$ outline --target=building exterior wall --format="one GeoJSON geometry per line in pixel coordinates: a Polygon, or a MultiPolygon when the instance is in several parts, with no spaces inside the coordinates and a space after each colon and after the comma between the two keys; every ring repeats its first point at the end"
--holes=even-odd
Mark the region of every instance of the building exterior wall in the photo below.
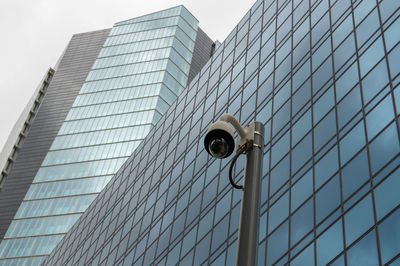
{"type": "Polygon", "coordinates": [[[50,67],[46,72],[39,85],[31,97],[14,126],[13,127],[0,154],[0,169],[2,169],[0,176],[0,192],[8,174],[11,170],[13,164],[17,158],[18,152],[29,132],[30,126],[34,119],[47,90],[47,89],[54,74],[54,70],[50,67]]]}
{"type": "Polygon", "coordinates": [[[205,65],[210,58],[212,54],[213,50],[213,42],[206,34],[201,28],[198,28],[194,50],[190,70],[188,77],[188,84],[191,84],[190,83],[195,76],[196,75],[200,72],[201,68],[205,65]]]}
{"type": "MultiPolygon", "coordinates": [[[[206,129],[225,112],[233,114],[244,124],[254,120],[262,121],[266,127],[262,184],[258,265],[286,264],[297,265],[380,265],[399,261],[399,247],[400,199],[398,191],[400,177],[399,116],[400,100],[399,75],[400,35],[400,3],[394,0],[372,1],[304,1],[257,1],[208,62],[107,185],[45,262],[46,265],[82,264],[133,265],[234,265],[241,192],[230,187],[227,175],[230,161],[210,158],[202,147],[206,129]]],[[[242,180],[244,163],[240,160],[235,168],[235,180],[242,180]]]]}
{"type": "MultiPolygon", "coordinates": [[[[125,161],[186,86],[191,65],[193,53],[199,53],[199,48],[195,51],[198,22],[182,5],[148,15],[116,23],[109,33],[90,70],[53,142],[2,241],[1,246],[0,263],[36,264],[44,259],[61,239],[125,161]]],[[[212,41],[203,32],[202,41],[196,45],[206,45],[206,40],[211,44],[203,49],[211,49],[212,41]]],[[[199,55],[196,64],[201,64],[199,55]]],[[[206,63],[209,55],[202,61],[206,63]]]]}
{"type": "Polygon", "coordinates": [[[13,166],[8,176],[0,195],[0,207],[1,211],[0,220],[0,241],[2,240],[7,230],[34,178],[55,137],[83,83],[107,36],[110,30],[103,30],[82,34],[78,34],[73,36],[67,48],[58,68],[46,93],[45,97],[31,126],[30,131],[19,151],[19,155],[13,166]]]}

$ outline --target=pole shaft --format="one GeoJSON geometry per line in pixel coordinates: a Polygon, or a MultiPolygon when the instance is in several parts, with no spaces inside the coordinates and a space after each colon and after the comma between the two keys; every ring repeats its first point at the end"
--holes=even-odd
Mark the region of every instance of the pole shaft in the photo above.
{"type": "Polygon", "coordinates": [[[237,266],[257,266],[258,235],[259,229],[259,210],[260,200],[261,184],[263,149],[264,141],[263,137],[264,131],[264,125],[259,122],[255,122],[255,132],[253,148],[247,152],[246,159],[246,166],[244,180],[244,189],[242,198],[239,228],[238,246],[237,250],[236,263],[237,266]]]}

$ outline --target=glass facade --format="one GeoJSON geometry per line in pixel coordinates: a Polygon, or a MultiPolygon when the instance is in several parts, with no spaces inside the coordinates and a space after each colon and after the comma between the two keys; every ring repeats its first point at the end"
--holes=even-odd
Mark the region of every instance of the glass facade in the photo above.
{"type": "MultiPolygon", "coordinates": [[[[52,253],[44,264],[56,265],[234,265],[236,251],[241,191],[231,189],[228,180],[229,159],[217,160],[208,156],[202,145],[206,129],[225,112],[233,114],[244,124],[257,120],[266,124],[258,254],[258,265],[397,265],[400,260],[400,148],[399,143],[400,73],[400,2],[396,0],[320,0],[276,0],[272,1],[257,1],[196,77],[161,119],[52,253]]],[[[235,167],[236,180],[242,180],[244,163],[242,159],[235,167]]]]}
{"type": "Polygon", "coordinates": [[[180,6],[138,18],[116,23],[110,33],[43,162],[13,220],[0,246],[0,265],[19,264],[31,265],[40,263],[52,250],[106,185],[121,166],[138,146],[152,128],[186,86],[197,32],[198,22],[183,6],[180,6]]]}

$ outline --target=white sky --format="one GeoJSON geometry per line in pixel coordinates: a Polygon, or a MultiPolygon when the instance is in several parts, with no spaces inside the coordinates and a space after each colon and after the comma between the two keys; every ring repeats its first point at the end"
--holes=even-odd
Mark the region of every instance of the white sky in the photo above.
{"type": "Polygon", "coordinates": [[[37,0],[33,1],[27,0],[0,0],[0,100],[0,152],[13,126],[48,68],[53,67],[73,34],[95,30],[110,28],[116,22],[132,18],[182,4],[200,21],[199,26],[214,40],[218,40],[222,42],[250,8],[256,0],[37,0]]]}

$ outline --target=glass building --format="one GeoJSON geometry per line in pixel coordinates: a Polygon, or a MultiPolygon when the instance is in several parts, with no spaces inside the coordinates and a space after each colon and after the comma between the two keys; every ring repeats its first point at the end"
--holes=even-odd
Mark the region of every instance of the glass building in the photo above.
{"type": "MultiPolygon", "coordinates": [[[[397,265],[400,261],[400,149],[399,142],[400,74],[400,2],[395,0],[372,1],[342,0],[278,0],[272,1],[257,1],[208,62],[102,191],[47,259],[45,265],[177,265],[234,265],[236,249],[241,193],[231,188],[228,181],[229,160],[216,160],[207,155],[203,147],[203,139],[207,128],[225,112],[233,114],[244,124],[254,120],[262,121],[266,128],[264,153],[258,257],[258,265],[397,265]]],[[[242,179],[244,165],[242,160],[235,168],[236,180],[242,179]]]]}
{"type": "MultiPolygon", "coordinates": [[[[11,223],[0,245],[0,264],[22,264],[31,265],[40,263],[52,250],[101,191],[178,96],[185,88],[190,75],[192,58],[195,52],[196,37],[198,30],[198,21],[182,5],[148,15],[116,23],[108,34],[87,76],[65,118],[11,223]]],[[[202,49],[211,51],[211,41],[207,36],[208,46],[202,49]]],[[[210,54],[202,61],[208,61],[210,54]]]]}
{"type": "MultiPolygon", "coordinates": [[[[228,112],[234,115],[244,124],[257,120],[265,123],[265,133],[258,255],[258,265],[396,265],[400,263],[400,147],[399,143],[400,83],[400,3],[396,0],[258,0],[201,70],[151,130],[44,262],[50,265],[235,265],[241,191],[233,190],[228,181],[229,159],[219,160],[209,157],[203,146],[204,135],[208,127],[224,113],[228,112]]],[[[243,180],[243,159],[235,167],[235,180],[243,180]]],[[[11,252],[2,247],[0,253],[11,252]]],[[[12,252],[19,252],[18,245],[12,252]]]]}

